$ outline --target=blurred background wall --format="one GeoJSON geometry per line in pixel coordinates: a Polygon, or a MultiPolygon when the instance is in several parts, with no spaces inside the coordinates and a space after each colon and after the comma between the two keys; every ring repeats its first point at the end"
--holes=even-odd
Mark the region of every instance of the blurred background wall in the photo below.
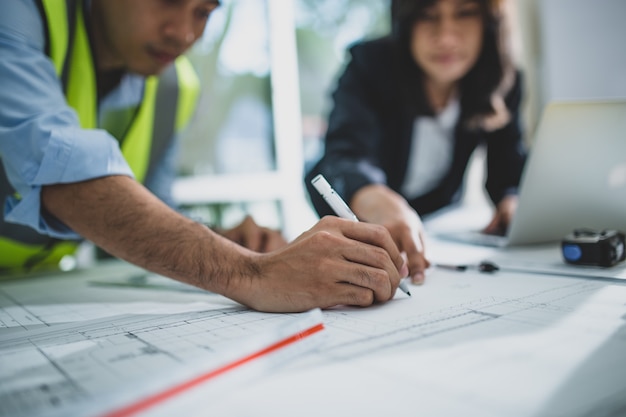
{"type": "MultiPolygon", "coordinates": [[[[241,220],[245,213],[252,213],[258,222],[269,227],[284,228],[289,238],[294,237],[317,220],[302,189],[302,174],[321,156],[326,117],[330,109],[330,95],[345,61],[347,49],[353,42],[389,33],[389,0],[223,0],[223,5],[210,18],[206,33],[189,54],[200,76],[203,87],[196,118],[182,139],[179,162],[179,179],[175,188],[175,196],[192,216],[227,227],[241,220]]],[[[515,59],[524,72],[526,81],[523,114],[529,147],[543,107],[548,101],[560,99],[626,97],[626,0],[508,0],[515,59]]],[[[485,203],[482,187],[482,156],[479,151],[467,175],[466,200],[471,203],[485,203]]]]}

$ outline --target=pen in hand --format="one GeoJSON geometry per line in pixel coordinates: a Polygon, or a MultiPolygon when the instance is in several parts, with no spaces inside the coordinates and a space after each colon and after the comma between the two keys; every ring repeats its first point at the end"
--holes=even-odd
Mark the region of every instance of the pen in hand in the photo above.
{"type": "MultiPolygon", "coordinates": [[[[357,217],[345,202],[331,186],[322,174],[319,174],[311,180],[311,183],[329,205],[338,217],[355,221],[359,221],[357,217]]],[[[410,296],[412,296],[404,280],[401,280],[399,286],[401,291],[410,296]]]]}

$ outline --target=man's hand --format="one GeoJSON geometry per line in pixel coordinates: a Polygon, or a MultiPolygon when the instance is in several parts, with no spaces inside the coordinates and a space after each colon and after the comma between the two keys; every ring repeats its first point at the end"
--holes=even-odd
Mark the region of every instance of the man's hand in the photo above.
{"type": "Polygon", "coordinates": [[[257,225],[250,216],[246,216],[244,220],[235,228],[219,231],[221,235],[251,250],[259,252],[269,252],[285,246],[287,242],[280,232],[278,231],[257,225]]]}
{"type": "Polygon", "coordinates": [[[414,284],[421,284],[425,281],[424,270],[431,266],[424,253],[424,243],[423,226],[418,214],[408,204],[404,198],[384,185],[368,185],[359,190],[354,196],[351,202],[351,206],[358,218],[366,222],[383,225],[390,233],[395,243],[407,258],[409,273],[414,284]]]}
{"type": "Polygon", "coordinates": [[[283,248],[267,254],[259,254],[255,262],[259,276],[245,278],[245,283],[236,286],[235,293],[227,295],[255,309],[263,311],[303,311],[314,307],[327,308],[339,305],[365,306],[390,300],[394,295],[402,277],[407,275],[408,270],[400,253],[387,230],[381,226],[350,221],[332,216],[328,216],[283,248]]]}
{"type": "Polygon", "coordinates": [[[382,226],[330,217],[325,218],[290,244],[269,253],[254,252],[215,233],[203,225],[184,217],[167,206],[134,180],[123,176],[112,176],[76,183],[46,186],[42,191],[43,206],[48,216],[54,217],[110,253],[146,269],[223,295],[254,309],[271,312],[298,312],[317,307],[326,308],[338,305],[352,305],[365,306],[392,299],[401,279],[408,271],[403,259],[389,232],[382,226]]]}

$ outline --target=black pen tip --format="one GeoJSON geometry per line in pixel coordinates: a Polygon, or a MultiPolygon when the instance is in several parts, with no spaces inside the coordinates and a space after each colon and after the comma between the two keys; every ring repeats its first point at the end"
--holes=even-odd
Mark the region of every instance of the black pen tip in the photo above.
{"type": "Polygon", "coordinates": [[[411,291],[407,291],[407,295],[410,296],[412,296],[410,292],[411,291]]]}

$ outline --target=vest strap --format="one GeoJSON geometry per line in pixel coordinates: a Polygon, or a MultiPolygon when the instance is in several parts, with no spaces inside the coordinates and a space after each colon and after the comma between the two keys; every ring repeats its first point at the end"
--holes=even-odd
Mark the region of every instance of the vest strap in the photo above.
{"type": "Polygon", "coordinates": [[[41,269],[46,269],[58,265],[61,260],[64,256],[73,254],[76,250],[78,246],[78,242],[72,241],[59,241],[51,238],[45,245],[30,245],[0,236],[0,273],[9,272],[28,272],[41,269]]]}
{"type": "Polygon", "coordinates": [[[177,70],[176,65],[171,65],[160,77],[156,100],[154,115],[152,146],[150,150],[150,160],[146,177],[149,177],[160,162],[166,150],[173,139],[175,134],[175,129],[177,109],[177,105],[179,102],[179,91],[177,70]]]}

